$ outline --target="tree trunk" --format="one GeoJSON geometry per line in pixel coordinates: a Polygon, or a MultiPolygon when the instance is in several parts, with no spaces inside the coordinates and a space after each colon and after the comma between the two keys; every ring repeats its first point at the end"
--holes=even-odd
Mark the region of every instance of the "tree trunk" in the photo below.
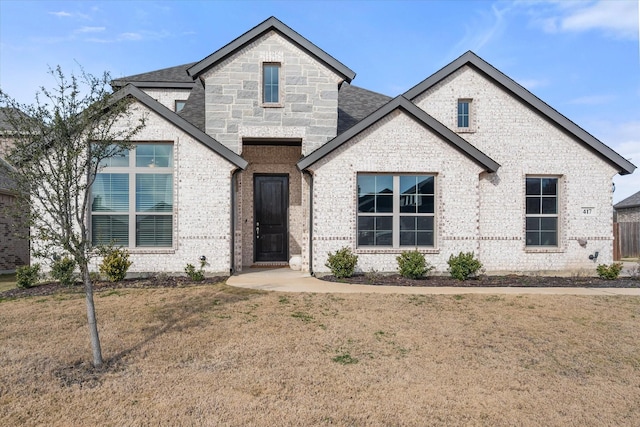
{"type": "Polygon", "coordinates": [[[90,335],[93,358],[93,363],[94,367],[101,367],[103,363],[102,353],[101,348],[97,325],[93,295],[93,284],[90,277],[88,266],[81,266],[81,268],[85,290],[85,295],[87,311],[87,316],[90,335]]]}

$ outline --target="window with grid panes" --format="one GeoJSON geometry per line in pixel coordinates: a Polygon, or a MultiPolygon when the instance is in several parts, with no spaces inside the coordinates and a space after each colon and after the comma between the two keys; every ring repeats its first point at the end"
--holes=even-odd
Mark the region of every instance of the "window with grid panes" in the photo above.
{"type": "Polygon", "coordinates": [[[375,174],[359,174],[357,179],[358,185],[358,216],[357,220],[358,246],[363,247],[371,246],[404,247],[434,247],[435,195],[435,177],[431,175],[397,175],[375,174]]]}
{"type": "Polygon", "coordinates": [[[91,233],[93,245],[112,244],[128,247],[171,247],[173,243],[173,145],[166,143],[138,144],[134,149],[104,161],[92,187],[91,198],[91,233]]]}

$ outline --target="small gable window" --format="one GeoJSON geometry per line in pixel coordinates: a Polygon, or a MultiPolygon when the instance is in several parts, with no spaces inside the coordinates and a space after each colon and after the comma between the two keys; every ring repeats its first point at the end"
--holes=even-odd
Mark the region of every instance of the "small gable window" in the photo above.
{"type": "Polygon", "coordinates": [[[277,104],[280,102],[279,95],[279,87],[280,65],[279,63],[263,63],[263,102],[266,104],[277,104]]]}
{"type": "Polygon", "coordinates": [[[175,112],[180,112],[185,106],[187,101],[185,100],[176,100],[175,103],[175,112]]]}
{"type": "Polygon", "coordinates": [[[462,130],[467,130],[471,128],[471,99],[458,99],[457,118],[457,127],[462,130]]]}

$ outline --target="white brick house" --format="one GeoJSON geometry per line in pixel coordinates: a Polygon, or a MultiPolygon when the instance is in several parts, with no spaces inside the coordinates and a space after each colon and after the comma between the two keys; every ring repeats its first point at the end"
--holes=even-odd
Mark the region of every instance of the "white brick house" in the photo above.
{"type": "Polygon", "coordinates": [[[130,115],[146,114],[148,121],[135,150],[105,166],[94,187],[91,221],[94,242],[117,240],[132,252],[132,272],[166,271],[177,272],[205,255],[209,272],[238,272],[251,265],[286,264],[291,257],[300,256],[303,270],[324,273],[327,253],[346,246],[358,254],[360,270],[395,271],[398,253],[416,248],[442,273],[451,254],[473,250],[489,272],[569,271],[595,268],[588,256],[599,252],[598,262],[612,261],[612,176],[631,173],[636,167],[470,51],[405,93],[394,99],[350,85],[355,73],[278,20],[270,18],[201,61],[115,80],[112,84],[118,95],[136,98],[130,115]]]}

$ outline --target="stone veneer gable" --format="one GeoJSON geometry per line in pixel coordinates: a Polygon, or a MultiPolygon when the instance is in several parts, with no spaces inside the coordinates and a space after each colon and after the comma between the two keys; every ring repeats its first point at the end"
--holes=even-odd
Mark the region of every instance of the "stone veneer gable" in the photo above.
{"type": "Polygon", "coordinates": [[[201,76],[205,84],[206,133],[240,155],[243,138],[294,138],[302,140],[302,154],[306,155],[334,137],[337,131],[338,103],[338,86],[342,79],[275,31],[271,31],[248,45],[229,58],[216,65],[201,76]],[[262,65],[266,62],[281,63],[280,90],[280,106],[265,106],[262,102],[262,65]]]}

